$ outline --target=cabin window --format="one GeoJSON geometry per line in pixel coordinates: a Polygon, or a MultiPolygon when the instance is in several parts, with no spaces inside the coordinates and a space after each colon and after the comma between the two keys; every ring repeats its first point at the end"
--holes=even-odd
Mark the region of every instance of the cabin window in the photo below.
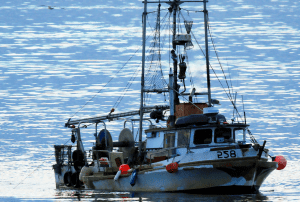
{"type": "Polygon", "coordinates": [[[212,141],[212,130],[210,129],[204,129],[200,130],[196,130],[194,134],[194,144],[210,144],[212,141]]]}
{"type": "Polygon", "coordinates": [[[231,130],[230,128],[216,128],[215,131],[214,138],[214,142],[217,143],[229,143],[234,141],[232,137],[231,130]]]}
{"type": "Polygon", "coordinates": [[[244,140],[243,135],[244,137],[243,132],[243,128],[238,128],[234,129],[234,137],[235,141],[243,141],[244,140]]]}
{"type": "Polygon", "coordinates": [[[164,148],[176,147],[175,146],[175,133],[168,133],[164,135],[164,148]]]}
{"type": "Polygon", "coordinates": [[[147,138],[156,138],[158,135],[157,136],[158,132],[153,131],[148,133],[147,134],[147,138]]]}
{"type": "Polygon", "coordinates": [[[190,134],[190,130],[179,130],[178,132],[177,147],[188,147],[189,145],[190,134]]]}

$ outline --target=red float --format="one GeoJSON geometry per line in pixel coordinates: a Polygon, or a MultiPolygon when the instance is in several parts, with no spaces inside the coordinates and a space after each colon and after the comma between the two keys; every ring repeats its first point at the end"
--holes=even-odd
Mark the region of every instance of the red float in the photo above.
{"type": "Polygon", "coordinates": [[[170,173],[174,173],[178,171],[178,163],[176,162],[172,163],[171,163],[166,166],[166,170],[170,173]]]}
{"type": "Polygon", "coordinates": [[[122,164],[119,168],[119,169],[121,172],[121,174],[127,174],[129,169],[130,169],[129,165],[127,164],[122,164]]]}
{"type": "Polygon", "coordinates": [[[286,159],[282,156],[276,156],[275,160],[273,161],[278,162],[278,166],[277,170],[281,170],[285,168],[287,163],[286,159]]]}

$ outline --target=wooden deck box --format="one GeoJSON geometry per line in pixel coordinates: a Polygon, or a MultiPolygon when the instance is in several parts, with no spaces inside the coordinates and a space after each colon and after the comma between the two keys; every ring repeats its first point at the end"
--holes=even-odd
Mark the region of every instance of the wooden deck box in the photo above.
{"type": "Polygon", "coordinates": [[[175,114],[176,118],[177,118],[190,115],[193,114],[203,114],[203,108],[205,108],[209,106],[205,103],[194,103],[197,107],[190,103],[181,103],[177,105],[176,104],[175,111],[176,109],[175,114]],[[199,107],[200,109],[196,108],[199,107]]]}

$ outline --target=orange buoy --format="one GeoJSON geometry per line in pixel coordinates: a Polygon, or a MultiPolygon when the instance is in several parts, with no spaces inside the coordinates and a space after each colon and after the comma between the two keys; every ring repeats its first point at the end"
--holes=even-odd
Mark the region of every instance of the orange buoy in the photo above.
{"type": "Polygon", "coordinates": [[[123,164],[119,167],[119,171],[121,171],[121,174],[127,174],[129,169],[130,169],[129,165],[127,164],[123,164]]]}
{"type": "Polygon", "coordinates": [[[178,171],[178,163],[176,162],[172,163],[171,163],[166,166],[166,170],[170,173],[174,173],[178,171]]]}
{"type": "Polygon", "coordinates": [[[282,156],[276,156],[275,160],[272,161],[278,162],[278,165],[277,170],[281,170],[285,168],[287,163],[286,159],[282,156]]]}

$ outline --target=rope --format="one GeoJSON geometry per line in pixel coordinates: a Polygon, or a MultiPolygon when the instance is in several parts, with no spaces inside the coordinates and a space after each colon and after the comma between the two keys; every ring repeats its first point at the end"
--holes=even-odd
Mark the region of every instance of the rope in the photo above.
{"type": "MultiPolygon", "coordinates": [[[[51,157],[55,154],[52,154],[52,155],[41,163],[41,164],[28,175],[16,185],[13,189],[15,189],[21,184],[30,176],[37,170],[49,159],[50,159],[50,157],[51,157]]],[[[65,146],[70,140],[70,139],[64,144],[65,146]]]]}
{"type": "MultiPolygon", "coordinates": [[[[69,118],[72,118],[73,117],[80,111],[92,100],[108,85],[108,84],[117,76],[113,77],[101,88],[103,89],[101,89],[89,100],[76,112],[69,118]]],[[[138,52],[141,47],[141,45],[134,53],[121,68],[117,71],[116,75],[124,68],[133,57],[138,52]]]]}
{"type": "Polygon", "coordinates": [[[187,13],[191,12],[195,12],[195,13],[199,12],[203,12],[203,10],[198,10],[200,11],[194,10],[189,10],[182,8],[180,9],[187,11],[187,13]]]}
{"type": "MultiPolygon", "coordinates": [[[[147,51],[148,55],[149,54],[146,59],[146,61],[147,61],[151,60],[148,58],[152,58],[151,61],[150,67],[148,71],[149,72],[151,68],[152,64],[152,63],[154,60],[155,55],[154,53],[154,49],[156,46],[156,41],[157,27],[154,29],[152,28],[150,24],[149,25],[152,30],[152,33],[151,35],[147,37],[146,42],[152,34],[153,35],[154,35],[154,42],[152,43],[147,51]],[[154,54],[151,54],[152,53],[154,54]]],[[[123,99],[125,95],[133,83],[130,81],[134,81],[139,74],[140,72],[141,71],[137,69],[133,75],[127,83],[122,95],[118,97],[118,98],[113,107],[113,108],[117,108],[123,99]]],[[[161,67],[160,68],[161,76],[160,76],[157,74],[156,74],[150,78],[148,78],[148,80],[146,75],[145,83],[148,82],[155,83],[153,84],[158,84],[158,86],[161,79],[162,81],[163,75],[161,67]],[[153,82],[154,79],[157,82],[153,82]],[[160,80],[157,79],[159,76],[160,80]]],[[[165,21],[167,14],[166,14],[163,19],[163,23],[165,21]]],[[[148,97],[149,100],[149,96],[145,97],[145,101],[148,97]]],[[[156,71],[155,71],[156,73],[158,72],[156,71]]],[[[147,18],[148,20],[148,15],[147,18]]],[[[149,24],[149,19],[148,22],[149,24]]]]}
{"type": "Polygon", "coordinates": [[[219,62],[219,64],[222,70],[223,74],[225,78],[226,83],[229,91],[229,93],[227,93],[227,92],[219,79],[216,73],[211,65],[212,64],[209,64],[215,75],[218,79],[218,80],[222,87],[228,98],[231,102],[234,108],[241,119],[242,119],[242,117],[238,111],[238,109],[237,109],[235,104],[232,99],[233,99],[231,94],[230,92],[230,88],[228,83],[227,78],[221,64],[217,53],[213,41],[210,30],[210,26],[208,24],[208,28],[210,35],[211,40],[216,54],[217,58],[219,62]]]}
{"type": "MultiPolygon", "coordinates": [[[[216,49],[212,36],[210,28],[210,24],[208,24],[208,28],[210,35],[211,40],[216,56],[218,60],[218,62],[220,66],[224,76],[229,92],[230,98],[230,100],[232,100],[232,96],[230,92],[230,87],[228,83],[226,75],[224,71],[221,63],[217,52],[216,49]]],[[[208,19],[209,21],[209,18],[208,19]]]]}
{"type": "MultiPolygon", "coordinates": [[[[154,31],[153,41],[150,46],[149,50],[150,56],[147,57],[147,61],[150,61],[149,67],[146,73],[145,80],[145,86],[154,86],[154,88],[158,88],[159,87],[163,88],[165,86],[164,83],[165,83],[164,78],[163,72],[161,66],[160,51],[161,47],[163,48],[165,44],[166,37],[163,37],[161,44],[163,44],[161,46],[156,44],[159,44],[160,39],[159,24],[159,19],[157,15],[156,23],[156,27],[154,31]]],[[[164,23],[166,19],[167,15],[167,14],[163,17],[162,21],[163,25],[162,28],[163,32],[167,27],[167,23],[164,23]]]]}
{"type": "Polygon", "coordinates": [[[122,91],[124,92],[123,95],[119,96],[113,107],[114,108],[116,109],[119,105],[120,103],[123,99],[126,93],[131,86],[132,84],[131,80],[132,81],[136,80],[135,79],[139,74],[140,70],[137,69],[133,75],[127,83],[127,84],[124,90],[122,91]]]}
{"type": "Polygon", "coordinates": [[[249,129],[248,127],[247,130],[247,131],[250,137],[250,141],[255,144],[257,144],[258,143],[253,135],[249,129]]]}
{"type": "MultiPolygon", "coordinates": [[[[226,82],[229,90],[229,94],[228,94],[220,80],[215,71],[209,62],[209,65],[210,67],[213,71],[217,79],[222,87],[228,98],[231,102],[233,106],[240,118],[242,118],[237,109],[232,99],[232,96],[230,92],[229,85],[227,81],[227,78],[225,74],[219,59],[218,55],[216,51],[215,46],[212,39],[211,33],[209,27],[211,26],[208,26],[208,27],[210,34],[211,40],[213,44],[214,49],[219,62],[221,68],[225,77],[226,82]]],[[[198,45],[204,57],[205,57],[205,54],[197,40],[193,32],[191,30],[191,32],[193,36],[193,37],[198,45]]],[[[181,15],[185,21],[185,19],[184,16],[181,13],[181,15]]]]}

